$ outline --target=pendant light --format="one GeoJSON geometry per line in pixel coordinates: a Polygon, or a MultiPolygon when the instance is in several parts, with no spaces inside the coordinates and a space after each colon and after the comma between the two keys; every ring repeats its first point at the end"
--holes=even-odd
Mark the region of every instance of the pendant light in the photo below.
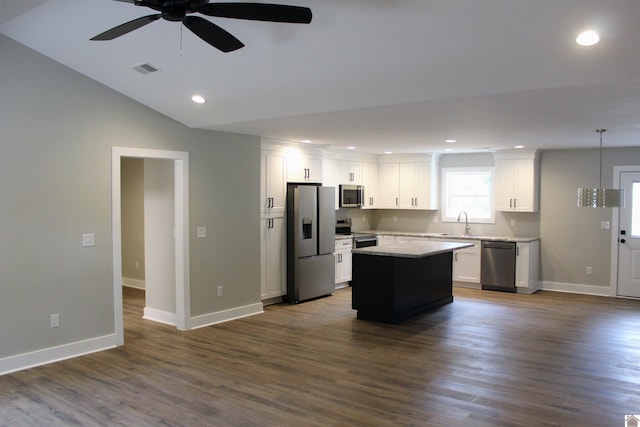
{"type": "Polygon", "coordinates": [[[607,129],[596,129],[596,131],[600,136],[600,172],[599,188],[578,188],[577,195],[577,207],[602,208],[608,208],[624,206],[624,194],[623,190],[617,189],[608,189],[602,188],[602,135],[607,129]]]}

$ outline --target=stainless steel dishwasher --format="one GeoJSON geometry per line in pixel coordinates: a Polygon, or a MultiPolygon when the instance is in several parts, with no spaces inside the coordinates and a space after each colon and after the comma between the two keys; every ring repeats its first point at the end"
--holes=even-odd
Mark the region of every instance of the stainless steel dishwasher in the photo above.
{"type": "Polygon", "coordinates": [[[516,249],[516,243],[504,241],[482,241],[481,246],[481,282],[483,290],[489,290],[509,292],[516,292],[515,279],[516,249]]]}

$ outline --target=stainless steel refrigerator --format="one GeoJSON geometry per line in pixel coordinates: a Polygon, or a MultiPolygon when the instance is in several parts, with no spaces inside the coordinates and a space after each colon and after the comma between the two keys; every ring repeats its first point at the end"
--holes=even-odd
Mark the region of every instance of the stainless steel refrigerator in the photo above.
{"type": "Polygon", "coordinates": [[[335,188],[300,184],[288,184],[287,192],[287,300],[291,302],[299,302],[326,295],[330,295],[335,290],[335,262],[333,253],[335,248],[335,188]]]}

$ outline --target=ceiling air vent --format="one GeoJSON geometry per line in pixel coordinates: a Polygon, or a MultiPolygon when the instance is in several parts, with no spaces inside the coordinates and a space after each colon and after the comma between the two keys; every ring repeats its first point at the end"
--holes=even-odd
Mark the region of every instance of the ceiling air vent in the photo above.
{"type": "Polygon", "coordinates": [[[159,71],[160,70],[156,67],[148,63],[143,63],[134,66],[131,68],[141,74],[145,75],[159,71]]]}

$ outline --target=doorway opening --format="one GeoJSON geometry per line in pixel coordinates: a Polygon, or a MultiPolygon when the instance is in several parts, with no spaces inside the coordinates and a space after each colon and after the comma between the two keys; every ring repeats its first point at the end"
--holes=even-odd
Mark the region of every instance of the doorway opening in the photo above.
{"type": "Polygon", "coordinates": [[[114,309],[115,331],[118,345],[122,345],[124,341],[122,289],[122,221],[121,198],[122,187],[121,176],[121,166],[123,158],[132,158],[170,160],[173,164],[173,215],[171,220],[174,224],[173,231],[173,242],[175,246],[173,260],[172,271],[175,278],[175,323],[178,330],[190,330],[189,252],[188,191],[188,153],[184,152],[118,147],[112,147],[112,218],[114,309]]]}

